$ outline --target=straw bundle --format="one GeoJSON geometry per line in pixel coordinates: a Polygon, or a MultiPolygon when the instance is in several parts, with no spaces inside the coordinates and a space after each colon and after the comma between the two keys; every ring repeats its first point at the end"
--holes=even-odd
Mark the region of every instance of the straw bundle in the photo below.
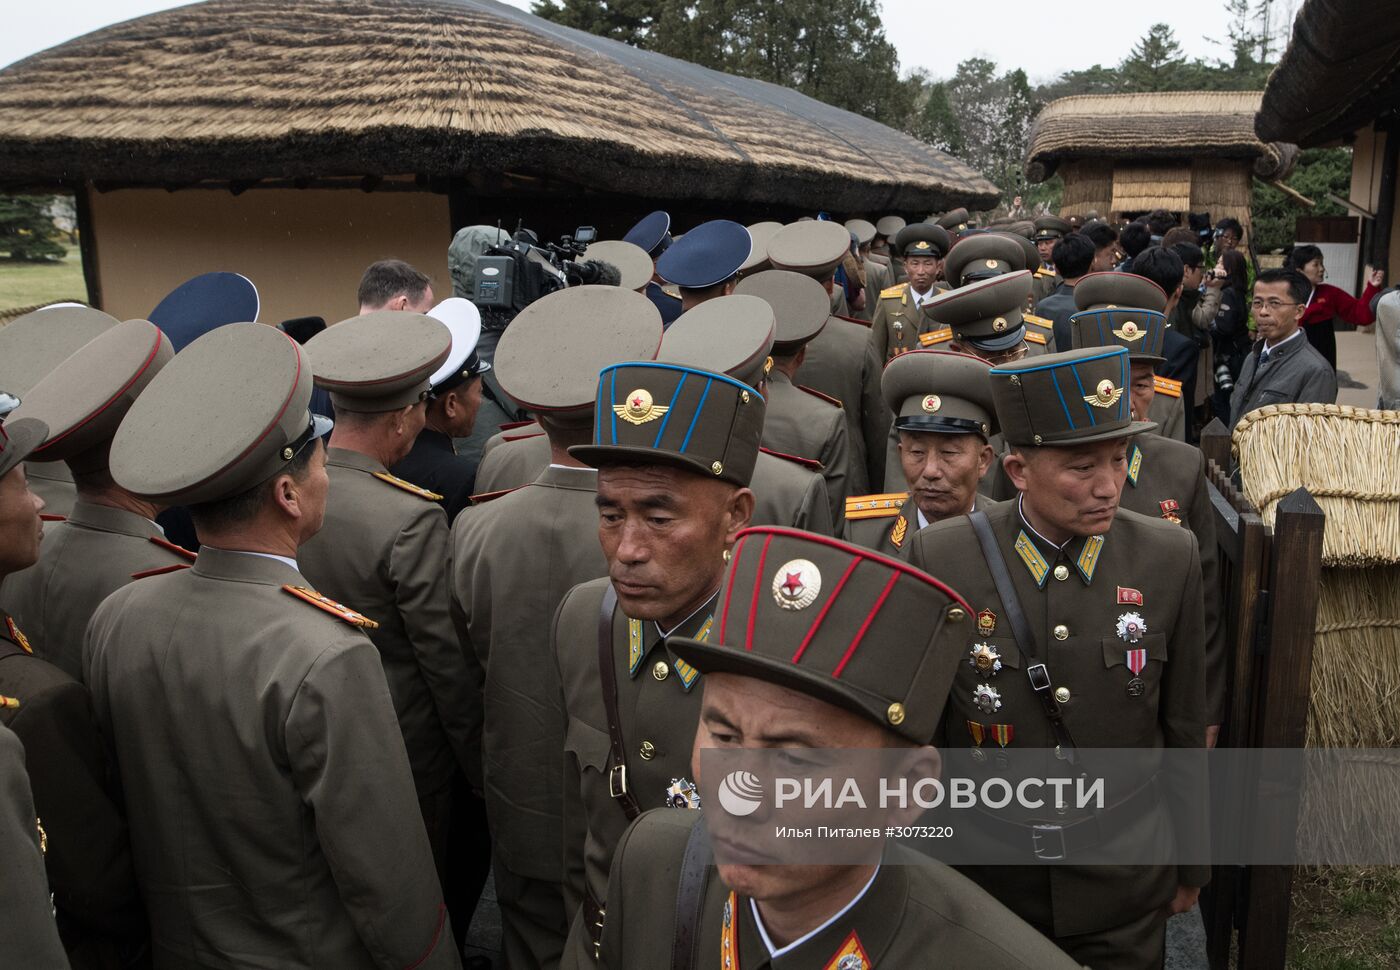
{"type": "Polygon", "coordinates": [[[1273,526],[1278,501],[1300,486],[1307,488],[1326,515],[1323,560],[1326,566],[1358,566],[1400,562],[1400,412],[1369,410],[1340,405],[1288,404],[1265,407],[1245,415],[1235,429],[1232,448],[1239,459],[1244,492],[1268,525],[1273,526]]]}
{"type": "Polygon", "coordinates": [[[1390,747],[1400,744],[1400,564],[1359,569],[1324,569],[1321,583],[1314,650],[1308,745],[1322,747],[1390,747]]]}
{"type": "Polygon", "coordinates": [[[1189,208],[1192,191],[1192,175],[1189,165],[1134,165],[1121,163],[1114,169],[1111,211],[1117,213],[1144,211],[1161,208],[1171,211],[1185,211],[1189,208]]]}

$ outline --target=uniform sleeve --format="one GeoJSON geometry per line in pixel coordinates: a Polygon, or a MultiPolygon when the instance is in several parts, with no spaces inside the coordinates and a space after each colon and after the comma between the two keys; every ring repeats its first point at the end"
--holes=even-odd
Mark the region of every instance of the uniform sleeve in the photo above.
{"type": "Polygon", "coordinates": [[[287,756],[295,785],[314,814],[316,834],[342,899],[360,937],[379,968],[460,968],[420,810],[402,738],[376,650],[368,641],[358,638],[327,648],[309,670],[292,699],[285,726],[287,756]]]}
{"type": "Polygon", "coordinates": [[[798,512],[798,520],[793,523],[794,528],[826,536],[835,536],[828,493],[825,481],[819,474],[811,474],[808,480],[808,485],[798,512]]]}
{"type": "Polygon", "coordinates": [[[879,296],[878,291],[874,296],[876,307],[871,319],[871,324],[869,338],[869,348],[879,361],[884,362],[888,355],[888,327],[885,303],[879,296]]]}
{"type": "MultiPolygon", "coordinates": [[[[462,555],[463,547],[459,541],[458,531],[454,528],[452,537],[455,554],[450,557],[447,570],[449,589],[449,612],[460,648],[468,684],[474,684],[478,704],[483,704],[486,655],[489,645],[490,604],[477,604],[473,595],[473,578],[470,572],[471,558],[462,555]],[[482,634],[480,638],[473,638],[472,631],[474,620],[482,634]]],[[[479,722],[476,729],[476,741],[472,748],[473,765],[467,772],[468,782],[479,795],[483,789],[484,782],[481,764],[481,726],[479,722]]]]}
{"type": "Polygon", "coordinates": [[[1221,596],[1219,584],[1219,555],[1214,526],[1214,516],[1206,479],[1206,462],[1204,453],[1198,453],[1198,466],[1187,525],[1197,540],[1203,592],[1206,657],[1206,724],[1222,724],[1227,671],[1225,634],[1221,616],[1221,596]]]}
{"type": "MultiPolygon", "coordinates": [[[[560,836],[565,912],[570,920],[582,905],[586,884],[584,854],[587,835],[587,818],[581,790],[581,769],[576,758],[565,752],[562,762],[562,821],[560,836]]],[[[551,653],[554,657],[559,675],[560,690],[559,707],[566,712],[565,721],[566,731],[569,718],[566,699],[563,695],[564,672],[559,661],[562,649],[574,649],[578,645],[561,639],[560,620],[573,594],[567,595],[556,611],[551,627],[551,653]]]]}
{"type": "Polygon", "coordinates": [[[849,430],[843,412],[834,411],[832,423],[819,457],[823,467],[822,474],[826,482],[833,519],[844,514],[844,503],[848,493],[849,464],[850,458],[849,430]]]}
{"type": "Polygon", "coordinates": [[[389,574],[394,585],[396,606],[439,718],[458,761],[474,789],[481,789],[482,685],[479,666],[467,664],[466,649],[451,615],[449,584],[450,552],[445,514],[438,507],[425,505],[397,537],[389,554],[389,574]]]}
{"type": "Polygon", "coordinates": [[[0,951],[6,964],[33,970],[68,970],[69,964],[59,938],[52,908],[39,839],[37,819],[26,770],[24,749],[18,738],[7,729],[0,727],[0,859],[4,860],[4,874],[0,881],[0,951]]]}
{"type": "Polygon", "coordinates": [[[883,492],[885,488],[886,454],[888,436],[893,417],[885,402],[880,387],[884,361],[876,355],[875,348],[867,344],[862,374],[861,426],[863,431],[865,458],[869,491],[873,493],[883,492]]]}

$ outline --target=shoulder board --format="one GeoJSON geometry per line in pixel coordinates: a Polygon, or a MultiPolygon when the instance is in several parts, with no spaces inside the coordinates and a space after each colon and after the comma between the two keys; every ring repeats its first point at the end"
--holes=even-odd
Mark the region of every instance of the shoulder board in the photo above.
{"type": "Polygon", "coordinates": [[[905,286],[904,284],[899,284],[886,288],[880,292],[880,299],[893,298],[902,298],[905,286]]]}
{"type": "Polygon", "coordinates": [[[41,521],[48,522],[61,522],[66,521],[66,516],[60,514],[46,513],[41,513],[40,516],[41,521]]]}
{"type": "Polygon", "coordinates": [[[1161,393],[1178,398],[1182,396],[1182,382],[1161,376],[1154,376],[1154,385],[1156,392],[1161,393]]]}
{"type": "Polygon", "coordinates": [[[828,403],[837,408],[843,408],[843,404],[839,399],[825,394],[812,388],[802,385],[796,385],[799,389],[828,403]]]}
{"type": "Polygon", "coordinates": [[[1039,267],[1034,271],[1034,276],[1038,278],[1053,278],[1057,275],[1057,271],[1048,270],[1043,267],[1039,267]]]}
{"type": "Polygon", "coordinates": [[[288,584],[282,586],[283,591],[316,607],[352,625],[365,629],[378,629],[379,623],[307,587],[288,584]]]}
{"type": "Polygon", "coordinates": [[[4,695],[0,695],[0,709],[18,709],[21,705],[21,701],[16,698],[4,695]]]}
{"type": "Polygon", "coordinates": [[[908,493],[885,493],[869,495],[848,497],[845,502],[845,518],[853,520],[894,517],[908,499],[908,493]]]}
{"type": "Polygon", "coordinates": [[[760,447],[760,451],[774,457],[787,461],[795,463],[805,468],[815,471],[821,471],[823,466],[820,461],[792,455],[772,450],[765,447],[760,447]]]}
{"type": "Polygon", "coordinates": [[[859,325],[867,329],[871,327],[871,321],[864,320],[847,316],[837,314],[833,316],[837,319],[859,325]]]}
{"type": "Polygon", "coordinates": [[[426,500],[433,501],[440,501],[443,496],[395,476],[387,472],[374,472],[373,477],[426,500]]]}
{"type": "Polygon", "coordinates": [[[544,435],[543,430],[538,432],[517,434],[518,435],[511,435],[507,434],[502,436],[502,443],[512,442],[532,439],[544,435]]]}
{"type": "Polygon", "coordinates": [[[489,502],[524,487],[519,485],[518,487],[505,489],[472,495],[469,499],[473,505],[477,505],[489,502]]]}
{"type": "Polygon", "coordinates": [[[176,563],[168,565],[137,572],[131,574],[131,580],[137,580],[183,570],[191,568],[189,564],[183,563],[176,563]]]}
{"type": "Polygon", "coordinates": [[[148,538],[150,542],[178,556],[191,562],[195,561],[197,557],[196,553],[160,537],[152,536],[148,538]]]}
{"type": "Polygon", "coordinates": [[[919,340],[921,346],[927,347],[953,340],[953,331],[946,327],[940,330],[928,332],[920,335],[919,340]]]}
{"type": "Polygon", "coordinates": [[[1044,335],[1028,330],[1023,334],[1024,340],[1044,346],[1048,346],[1048,338],[1044,335]]]}
{"type": "Polygon", "coordinates": [[[1026,324],[1040,327],[1044,329],[1053,329],[1053,321],[1049,319],[1032,314],[1026,313],[1022,313],[1022,319],[1026,324]]]}
{"type": "Polygon", "coordinates": [[[660,289],[662,293],[675,299],[679,300],[680,298],[679,288],[674,284],[667,283],[662,285],[660,289]]]}
{"type": "Polygon", "coordinates": [[[505,432],[527,427],[535,426],[537,422],[530,420],[508,422],[498,426],[498,431],[505,432]]]}

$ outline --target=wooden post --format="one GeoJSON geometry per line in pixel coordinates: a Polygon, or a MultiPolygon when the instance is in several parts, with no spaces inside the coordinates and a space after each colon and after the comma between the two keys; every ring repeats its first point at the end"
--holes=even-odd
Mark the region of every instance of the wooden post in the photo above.
{"type": "Polygon", "coordinates": [[[1231,434],[1217,416],[1211,420],[1200,432],[1200,447],[1208,460],[1214,461],[1224,472],[1229,473],[1231,466],[1231,434]]]}

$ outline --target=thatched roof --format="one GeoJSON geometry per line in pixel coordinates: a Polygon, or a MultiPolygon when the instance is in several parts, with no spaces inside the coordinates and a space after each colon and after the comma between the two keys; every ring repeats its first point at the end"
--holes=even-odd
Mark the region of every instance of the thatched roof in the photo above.
{"type": "Polygon", "coordinates": [[[1376,0],[1306,0],[1295,21],[1291,42],[1270,78],[1256,122],[1256,131],[1264,138],[1286,138],[1307,148],[1334,141],[1366,126],[1383,114],[1394,115],[1400,102],[1400,16],[1395,3],[1376,0]]]}
{"type": "Polygon", "coordinates": [[[433,177],[510,173],[545,177],[633,196],[761,201],[845,211],[920,211],[993,205],[997,188],[966,165],[900,132],[773,84],[736,77],[556,25],[492,0],[212,0],[109,26],[0,70],[0,182],[98,180],[152,184],[208,180],[407,175],[433,177]]]}
{"type": "Polygon", "coordinates": [[[1257,174],[1268,179],[1285,177],[1297,155],[1295,146],[1262,142],[1254,133],[1254,118],[1262,95],[1258,92],[1166,92],[1160,93],[1071,96],[1051,102],[1038,115],[1031,127],[1026,167],[1027,178],[1037,183],[1050,177],[1061,160],[1071,158],[1127,159],[1136,162],[1190,160],[1200,158],[1237,158],[1251,162],[1257,174]]]}

